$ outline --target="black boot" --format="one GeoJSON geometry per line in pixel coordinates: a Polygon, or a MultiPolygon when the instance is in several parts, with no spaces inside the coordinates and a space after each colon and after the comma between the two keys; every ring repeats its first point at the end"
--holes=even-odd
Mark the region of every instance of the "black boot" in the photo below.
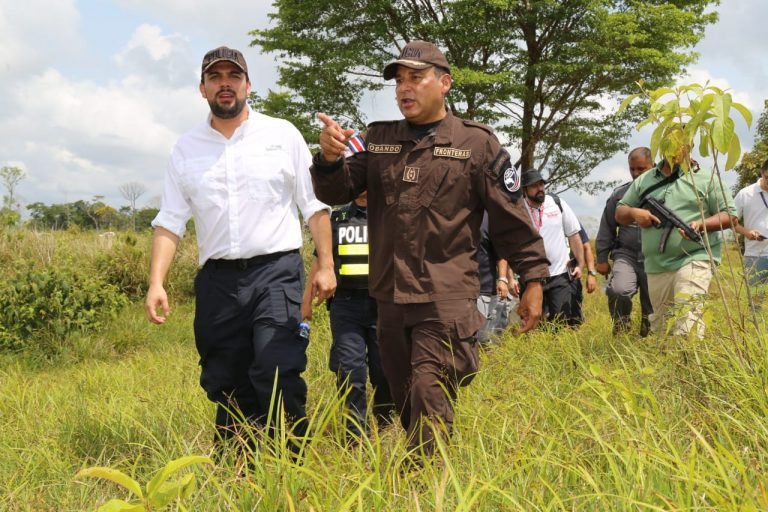
{"type": "Polygon", "coordinates": [[[650,331],[650,322],[648,317],[643,317],[641,320],[640,332],[639,333],[641,337],[646,337],[649,335],[650,331]]]}

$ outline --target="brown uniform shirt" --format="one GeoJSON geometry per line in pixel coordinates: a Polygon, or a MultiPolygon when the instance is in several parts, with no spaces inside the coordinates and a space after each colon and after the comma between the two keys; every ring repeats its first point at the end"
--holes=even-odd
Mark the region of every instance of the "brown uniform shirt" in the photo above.
{"type": "Polygon", "coordinates": [[[372,123],[365,134],[367,150],[328,165],[316,154],[311,172],[317,198],[329,204],[347,203],[364,191],[368,190],[369,270],[369,292],[376,299],[400,304],[476,298],[479,294],[479,273],[476,253],[480,242],[480,228],[484,210],[489,211],[490,235],[499,256],[508,260],[525,281],[548,276],[548,264],[542,240],[533,226],[520,198],[519,177],[510,164],[508,153],[503,149],[490,128],[475,122],[461,120],[449,113],[430,135],[422,136],[404,120],[372,123]]]}

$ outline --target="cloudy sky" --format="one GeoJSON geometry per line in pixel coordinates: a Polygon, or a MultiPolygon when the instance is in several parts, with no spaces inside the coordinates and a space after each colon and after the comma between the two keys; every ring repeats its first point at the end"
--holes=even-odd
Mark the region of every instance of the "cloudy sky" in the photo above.
{"type": "MultiPolygon", "coordinates": [[[[250,47],[249,30],[267,26],[271,0],[24,0],[0,0],[0,165],[17,165],[27,172],[17,191],[23,204],[39,201],[50,204],[103,196],[113,207],[127,204],[118,191],[118,185],[137,180],[148,188],[138,202],[140,206],[160,196],[167,155],[177,136],[205,117],[208,108],[197,92],[200,59],[207,49],[225,45],[242,49],[250,66],[253,89],[261,94],[277,87],[274,59],[250,47]]],[[[768,73],[763,25],[768,16],[767,0],[722,0],[719,23],[711,28],[696,50],[702,55],[683,80],[709,81],[732,90],[735,98],[759,115],[765,98],[768,73]]],[[[598,217],[607,195],[592,197],[564,194],[579,215],[598,217]]],[[[627,174],[624,155],[618,155],[593,171],[596,178],[624,179],[627,174]]],[[[366,99],[370,120],[393,115],[393,100],[389,96],[366,99]]],[[[752,135],[737,121],[745,150],[752,147],[752,135]]],[[[647,144],[647,134],[639,133],[629,142],[633,145],[647,144]]]]}

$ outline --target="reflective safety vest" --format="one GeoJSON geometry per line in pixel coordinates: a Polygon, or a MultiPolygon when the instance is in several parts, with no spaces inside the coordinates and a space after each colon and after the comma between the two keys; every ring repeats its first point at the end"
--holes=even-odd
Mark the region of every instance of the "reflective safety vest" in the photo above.
{"type": "Polygon", "coordinates": [[[350,205],[344,208],[333,211],[331,218],[333,228],[334,254],[334,264],[337,280],[338,289],[359,290],[368,289],[369,254],[367,218],[362,216],[350,216],[350,208],[354,206],[350,205]]]}

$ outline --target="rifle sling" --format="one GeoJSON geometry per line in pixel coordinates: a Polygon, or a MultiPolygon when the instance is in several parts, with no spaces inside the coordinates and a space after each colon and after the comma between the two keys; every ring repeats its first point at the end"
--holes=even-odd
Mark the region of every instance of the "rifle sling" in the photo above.
{"type": "Polygon", "coordinates": [[[680,168],[676,167],[674,171],[668,176],[667,176],[662,180],[652,185],[640,194],[640,202],[642,202],[647,195],[656,190],[677,180],[680,176],[680,168]]]}

